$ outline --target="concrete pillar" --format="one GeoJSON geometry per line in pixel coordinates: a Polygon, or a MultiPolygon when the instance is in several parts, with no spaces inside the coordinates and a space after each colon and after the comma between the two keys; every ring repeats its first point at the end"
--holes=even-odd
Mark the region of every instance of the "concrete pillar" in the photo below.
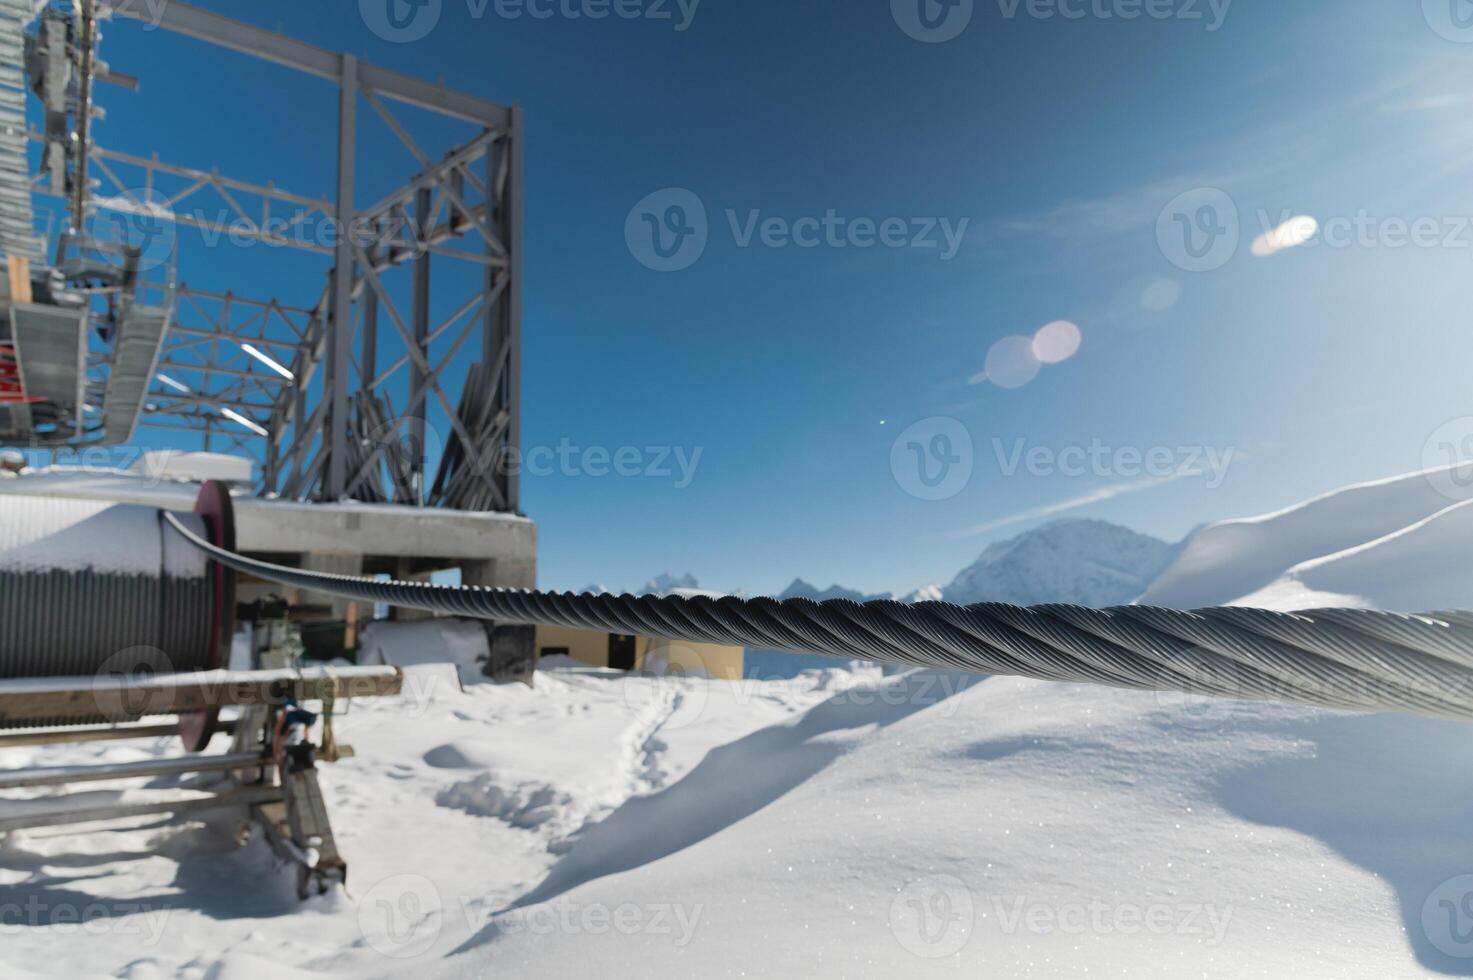
{"type": "MultiPolygon", "coordinates": [[[[500,683],[519,681],[531,686],[534,680],[537,656],[534,627],[517,625],[488,623],[491,657],[485,668],[485,674],[500,683]]],[[[499,588],[535,588],[535,557],[461,562],[463,585],[499,588]]]]}
{"type": "MultiPolygon", "coordinates": [[[[309,571],[356,576],[362,574],[363,560],[362,555],[314,552],[309,552],[302,555],[302,568],[309,571]]],[[[334,619],[347,620],[349,607],[354,604],[349,600],[336,598],[320,593],[304,592],[302,601],[306,604],[315,605],[331,605],[334,619]]],[[[366,616],[371,618],[371,606],[366,616]]]]}
{"type": "MultiPolygon", "coordinates": [[[[397,569],[393,577],[396,581],[411,582],[430,582],[433,573],[415,570],[422,565],[414,560],[400,557],[397,561],[397,569]]],[[[436,618],[434,613],[426,611],[399,607],[390,607],[390,617],[397,622],[419,622],[436,618]]]]}

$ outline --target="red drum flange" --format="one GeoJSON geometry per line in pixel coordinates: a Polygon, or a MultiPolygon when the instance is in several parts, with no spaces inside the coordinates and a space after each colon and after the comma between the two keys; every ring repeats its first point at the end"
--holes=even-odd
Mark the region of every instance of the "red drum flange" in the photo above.
{"type": "MultiPolygon", "coordinates": [[[[235,578],[234,571],[211,559],[207,571],[212,587],[213,600],[211,627],[212,648],[208,661],[208,670],[228,666],[235,628],[235,578]]],[[[233,507],[227,483],[209,480],[203,485],[197,498],[194,510],[203,517],[210,542],[220,548],[233,552],[236,548],[236,536],[233,507]]],[[[179,735],[188,751],[198,753],[206,749],[218,726],[220,707],[215,705],[199,710],[180,714],[178,718],[179,735]]]]}

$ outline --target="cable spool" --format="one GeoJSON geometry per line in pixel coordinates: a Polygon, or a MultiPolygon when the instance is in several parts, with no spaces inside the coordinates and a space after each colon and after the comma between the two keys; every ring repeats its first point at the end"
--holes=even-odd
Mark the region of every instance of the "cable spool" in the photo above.
{"type": "MultiPolygon", "coordinates": [[[[7,494],[0,505],[0,679],[159,674],[213,669],[227,665],[234,626],[234,573],[204,556],[169,529],[156,508],[98,501],[7,494]]],[[[235,547],[233,515],[226,485],[212,481],[201,489],[194,513],[175,515],[195,533],[221,547],[235,547]]],[[[190,750],[201,751],[214,730],[218,709],[180,718],[180,732],[190,750]]],[[[99,704],[95,718],[60,718],[41,726],[137,720],[126,704],[99,704]]]]}

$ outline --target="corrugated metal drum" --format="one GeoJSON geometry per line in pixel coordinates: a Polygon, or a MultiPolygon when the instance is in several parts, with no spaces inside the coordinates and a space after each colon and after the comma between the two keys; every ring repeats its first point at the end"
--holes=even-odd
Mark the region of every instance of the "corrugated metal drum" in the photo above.
{"type": "MultiPolygon", "coordinates": [[[[155,508],[98,501],[6,494],[0,501],[0,679],[186,672],[224,666],[233,625],[233,578],[169,528],[155,508]]],[[[234,546],[228,495],[220,485],[207,485],[196,513],[178,515],[195,532],[228,547],[234,546]]]]}

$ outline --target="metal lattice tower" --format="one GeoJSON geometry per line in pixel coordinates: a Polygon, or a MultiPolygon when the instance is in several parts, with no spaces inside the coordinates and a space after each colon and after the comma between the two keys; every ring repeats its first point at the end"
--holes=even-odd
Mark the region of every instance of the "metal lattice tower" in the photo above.
{"type": "MultiPolygon", "coordinates": [[[[134,417],[100,408],[105,391],[132,393],[115,375],[147,388],[134,414],[137,426],[193,432],[205,444],[249,452],[260,465],[259,492],[300,500],[354,499],[480,511],[517,512],[519,430],[522,269],[522,112],[172,0],[156,8],[129,0],[82,0],[43,11],[30,45],[55,57],[27,60],[32,86],[47,104],[46,131],[28,133],[45,148],[33,191],[68,200],[72,225],[55,238],[59,293],[80,293],[95,326],[87,342],[85,390],[44,444],[77,446],[130,439],[134,417]],[[335,146],[336,176],[331,193],[314,195],[224,176],[219,171],[106,149],[91,134],[96,82],[137,86],[97,58],[100,29],[110,19],[138,21],[334,83],[338,91],[335,146]],[[244,296],[229,282],[189,285],[190,256],[182,233],[291,250],[325,272],[319,292],[287,299],[244,296]],[[358,200],[363,143],[384,133],[418,168],[405,183],[367,205],[358,200]],[[457,121],[473,135],[437,154],[413,136],[413,114],[457,121]],[[131,365],[123,343],[140,335],[118,306],[159,311],[166,330],[151,362],[135,339],[131,365]],[[359,123],[379,119],[376,135],[359,123]],[[49,73],[49,88],[33,76],[49,73]]],[[[6,21],[10,0],[0,0],[0,28],[6,21]]]]}

